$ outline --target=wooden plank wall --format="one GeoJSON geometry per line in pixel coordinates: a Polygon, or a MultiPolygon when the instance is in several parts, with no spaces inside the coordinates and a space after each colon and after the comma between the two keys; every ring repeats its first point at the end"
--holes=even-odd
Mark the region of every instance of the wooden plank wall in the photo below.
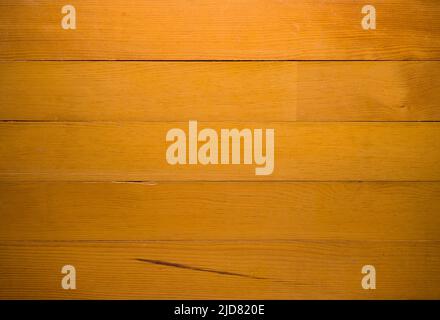
{"type": "Polygon", "coordinates": [[[73,2],[77,10],[77,30],[63,30],[60,25],[63,1],[4,0],[0,5],[0,298],[83,299],[87,298],[218,299],[378,299],[440,299],[440,40],[440,3],[436,0],[372,0],[365,4],[354,0],[319,1],[315,0],[208,0],[114,1],[80,0],[73,2]],[[188,120],[197,120],[199,128],[275,129],[275,166],[272,175],[255,176],[255,165],[171,165],[166,162],[166,132],[172,128],[188,129],[188,120]],[[377,10],[377,29],[365,31],[361,28],[362,5],[373,4],[377,10]],[[68,263],[77,268],[77,290],[63,290],[61,268],[68,263]],[[361,285],[363,265],[375,265],[377,272],[377,289],[365,291],[361,285]]]}
{"type": "Polygon", "coordinates": [[[148,1],[138,0],[113,0],[104,6],[100,0],[75,0],[76,9],[82,14],[78,18],[78,29],[67,34],[60,26],[60,11],[66,2],[59,0],[14,1],[4,0],[0,5],[1,32],[0,58],[8,60],[32,59],[39,60],[123,60],[245,60],[266,59],[275,60],[284,59],[307,60],[435,60],[440,55],[440,11],[437,0],[373,0],[363,3],[353,0],[302,0],[298,1],[284,0],[225,0],[221,5],[215,0],[197,0],[193,1],[177,0],[148,1]],[[361,29],[362,7],[367,4],[374,5],[380,13],[377,20],[378,27],[372,34],[361,29]]]}

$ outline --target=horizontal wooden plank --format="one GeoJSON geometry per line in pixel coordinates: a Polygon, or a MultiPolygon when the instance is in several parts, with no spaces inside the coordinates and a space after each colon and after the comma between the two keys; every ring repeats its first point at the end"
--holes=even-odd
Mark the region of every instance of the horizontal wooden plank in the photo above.
{"type": "Polygon", "coordinates": [[[0,70],[3,76],[0,80],[0,119],[11,120],[52,120],[85,121],[101,120],[118,121],[184,121],[194,117],[199,120],[230,120],[245,121],[274,119],[279,120],[294,120],[296,116],[295,108],[298,96],[296,92],[297,84],[297,64],[282,62],[237,62],[231,63],[213,62],[207,63],[173,62],[22,62],[20,63],[0,63],[0,70]]]}
{"type": "Polygon", "coordinates": [[[37,0],[32,2],[23,0],[3,0],[0,4],[0,59],[131,59],[291,59],[338,60],[361,59],[440,59],[440,3],[436,0],[421,0],[413,1],[397,0],[389,1],[373,0],[363,3],[352,0],[319,1],[307,0],[276,1],[272,0],[239,0],[229,1],[203,0],[191,1],[171,0],[153,1],[132,0],[128,3],[123,0],[115,0],[104,8],[99,0],[79,0],[74,3],[77,13],[77,30],[63,30],[61,26],[62,14],[61,9],[67,2],[58,0],[37,0]],[[361,11],[365,4],[375,5],[377,12],[377,30],[362,30],[361,21],[364,16],[361,11]]]}
{"type": "Polygon", "coordinates": [[[440,62],[362,62],[308,62],[298,63],[297,90],[298,97],[296,119],[300,121],[401,121],[440,120],[439,94],[440,96],[440,62]]]}
{"type": "Polygon", "coordinates": [[[288,242],[254,243],[215,242],[201,243],[197,242],[113,243],[98,243],[0,244],[0,261],[2,268],[0,275],[0,297],[9,299],[18,298],[61,298],[70,299],[103,298],[194,299],[302,299],[306,298],[323,299],[348,298],[367,299],[440,299],[440,247],[438,242],[375,242],[325,241],[321,242],[295,241],[288,242]],[[76,290],[62,290],[61,285],[61,267],[67,264],[76,266],[76,290]],[[372,265],[376,268],[377,276],[376,290],[364,290],[361,286],[363,265],[372,265]]]}
{"type": "MultiPolygon", "coordinates": [[[[151,123],[0,123],[0,181],[61,180],[75,181],[216,180],[290,180],[325,181],[329,180],[436,181],[440,179],[440,123],[290,123],[268,122],[262,123],[198,122],[198,130],[211,127],[218,134],[222,128],[274,129],[274,171],[268,175],[257,175],[257,168],[270,168],[270,162],[260,165],[254,164],[243,164],[243,155],[240,164],[182,164],[170,165],[166,159],[167,148],[174,142],[166,142],[167,131],[178,127],[188,133],[189,122],[151,123]]],[[[187,151],[187,156],[197,153],[187,151]]]]}
{"type": "Polygon", "coordinates": [[[186,121],[192,119],[207,121],[425,121],[440,120],[440,61],[422,62],[370,62],[213,62],[209,63],[177,62],[20,62],[0,63],[0,120],[123,121],[186,121]]]}
{"type": "Polygon", "coordinates": [[[0,184],[0,240],[184,240],[272,240],[276,239],[293,240],[303,239],[378,240],[440,240],[439,226],[440,222],[440,182],[411,183],[398,182],[308,183],[291,183],[279,182],[269,183],[249,182],[231,183],[226,182],[216,183],[187,182],[179,183],[4,183],[0,184]]]}

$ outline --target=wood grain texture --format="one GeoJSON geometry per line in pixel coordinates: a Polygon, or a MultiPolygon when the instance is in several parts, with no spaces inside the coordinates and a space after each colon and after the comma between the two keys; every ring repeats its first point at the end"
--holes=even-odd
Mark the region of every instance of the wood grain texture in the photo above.
{"type": "Polygon", "coordinates": [[[373,62],[213,62],[209,63],[195,62],[20,62],[0,63],[0,120],[100,121],[184,121],[192,119],[203,121],[427,121],[440,120],[440,62],[373,62]]]}
{"type": "Polygon", "coordinates": [[[298,95],[296,119],[300,121],[419,121],[423,120],[436,121],[440,120],[440,62],[378,62],[362,61],[360,62],[308,62],[298,63],[297,91],[298,95]]]}
{"type": "Polygon", "coordinates": [[[436,0],[369,0],[377,9],[377,31],[363,31],[361,25],[363,4],[353,0],[211,0],[115,1],[76,0],[78,30],[61,30],[63,0],[0,1],[0,299],[87,299],[91,298],[190,299],[440,299],[440,89],[440,2],[436,0]],[[270,176],[255,176],[256,165],[169,165],[166,161],[166,132],[173,127],[188,130],[188,120],[199,120],[199,129],[275,128],[275,171],[270,176]],[[61,289],[61,268],[68,263],[77,269],[77,291],[61,289]],[[361,268],[369,263],[377,269],[377,290],[363,290],[361,268]]]}
{"type": "Polygon", "coordinates": [[[269,243],[247,242],[166,242],[140,243],[16,243],[0,242],[0,262],[2,269],[0,276],[0,298],[67,298],[71,299],[90,298],[208,299],[289,299],[298,298],[333,299],[338,298],[379,299],[440,299],[440,242],[397,242],[307,241],[275,242],[269,243]],[[378,274],[377,290],[364,290],[361,286],[361,267],[367,264],[375,264],[378,274]],[[63,290],[61,286],[61,267],[66,264],[75,265],[77,270],[77,290],[63,290]]]}
{"type": "Polygon", "coordinates": [[[55,240],[59,241],[114,240],[262,240],[334,239],[345,240],[440,240],[439,226],[440,222],[440,182],[404,183],[400,182],[308,183],[250,183],[246,182],[232,183],[206,183],[202,182],[186,183],[43,183],[0,183],[0,240],[55,240]]]}
{"type": "Polygon", "coordinates": [[[193,1],[171,0],[153,1],[131,0],[113,0],[111,5],[103,6],[100,0],[79,0],[74,3],[77,10],[77,29],[73,31],[61,29],[61,10],[66,1],[40,0],[35,1],[15,0],[5,0],[0,3],[0,59],[8,60],[23,59],[102,59],[106,60],[123,59],[202,60],[211,59],[278,59],[329,60],[374,59],[419,60],[440,58],[440,3],[436,0],[393,0],[389,1],[371,0],[364,4],[376,5],[378,29],[366,32],[361,26],[363,4],[353,0],[320,1],[308,0],[290,0],[286,1],[266,0],[237,0],[231,1],[201,0],[193,1]]]}
{"type": "Polygon", "coordinates": [[[0,123],[0,181],[54,181],[58,180],[79,181],[214,180],[298,180],[317,181],[328,180],[433,181],[440,180],[440,123],[277,123],[273,122],[257,123],[199,123],[198,128],[215,128],[218,133],[220,128],[273,128],[275,132],[275,168],[273,174],[266,176],[255,176],[256,164],[240,165],[171,165],[166,162],[166,150],[171,143],[165,142],[166,132],[172,128],[181,128],[188,131],[188,123],[0,123]]]}
{"type": "Polygon", "coordinates": [[[27,62],[20,63],[0,63],[0,69],[3,75],[0,79],[0,119],[15,120],[120,121],[182,121],[191,119],[220,121],[225,120],[245,121],[274,119],[279,120],[291,120],[296,118],[297,84],[297,63],[273,62],[258,63],[242,62],[227,63],[223,62],[27,62]]]}

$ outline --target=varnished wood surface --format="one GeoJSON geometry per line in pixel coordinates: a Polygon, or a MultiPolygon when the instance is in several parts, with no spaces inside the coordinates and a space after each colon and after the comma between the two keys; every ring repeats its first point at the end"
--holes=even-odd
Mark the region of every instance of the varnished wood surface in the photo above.
{"type": "Polygon", "coordinates": [[[114,240],[251,240],[270,241],[276,239],[286,240],[317,239],[364,240],[440,240],[439,226],[440,222],[440,182],[345,182],[311,183],[307,182],[275,183],[226,182],[212,183],[207,182],[179,183],[43,183],[20,183],[0,183],[0,214],[2,222],[0,226],[0,240],[55,240],[59,241],[114,240]]]}
{"type": "Polygon", "coordinates": [[[366,3],[350,0],[249,0],[219,1],[211,0],[115,1],[79,0],[72,3],[77,9],[77,30],[63,30],[60,25],[64,1],[34,0],[0,1],[0,299],[131,299],[440,299],[440,123],[440,3],[436,0],[373,0],[366,3]],[[188,120],[198,120],[200,128],[275,128],[275,171],[270,176],[255,176],[256,165],[168,165],[165,160],[166,132],[173,127],[187,130],[188,120]],[[61,268],[69,263],[77,268],[77,290],[61,289],[61,268]],[[377,30],[361,30],[362,5],[373,4],[377,11],[377,30]],[[361,285],[363,265],[374,265],[377,273],[376,290],[364,290],[361,285]]]}
{"type": "Polygon", "coordinates": [[[438,241],[381,241],[377,242],[359,241],[336,241],[246,242],[212,242],[206,241],[140,243],[120,242],[79,243],[49,242],[0,242],[0,262],[2,269],[0,276],[0,298],[48,298],[52,299],[117,298],[121,299],[138,298],[161,299],[253,299],[304,299],[308,298],[333,299],[339,298],[380,299],[431,299],[440,297],[440,249],[438,241]],[[379,276],[376,290],[363,290],[360,284],[362,265],[375,264],[379,276]],[[76,265],[77,271],[77,290],[60,290],[61,267],[66,264],[76,265]]]}
{"type": "Polygon", "coordinates": [[[232,180],[241,181],[245,180],[352,181],[436,181],[440,179],[440,126],[437,122],[421,123],[337,123],[333,122],[313,123],[266,122],[262,123],[205,122],[199,124],[198,128],[213,128],[219,132],[220,128],[273,128],[275,132],[275,167],[272,175],[255,175],[256,164],[222,165],[218,164],[171,165],[166,162],[166,151],[171,142],[164,141],[167,131],[173,128],[183,128],[188,134],[188,123],[176,122],[154,123],[0,123],[0,181],[7,181],[156,181],[232,180]]]}
{"type": "Polygon", "coordinates": [[[144,59],[163,60],[299,59],[304,60],[431,60],[440,58],[440,5],[437,0],[391,0],[387,1],[373,0],[365,3],[349,0],[326,1],[304,0],[236,0],[232,1],[200,0],[195,1],[175,0],[148,1],[138,0],[114,0],[105,6],[98,0],[78,0],[74,2],[77,12],[77,30],[63,30],[60,25],[62,7],[68,3],[60,0],[45,0],[29,1],[5,0],[0,3],[0,59],[7,60],[33,59],[38,60],[92,60],[144,59]],[[362,8],[366,4],[375,5],[377,12],[377,29],[365,31],[361,28],[362,8]]]}
{"type": "Polygon", "coordinates": [[[403,62],[399,61],[385,62],[354,62],[137,62],[36,62],[0,63],[0,120],[99,121],[182,121],[194,119],[201,121],[432,121],[440,119],[440,62],[403,62]]]}

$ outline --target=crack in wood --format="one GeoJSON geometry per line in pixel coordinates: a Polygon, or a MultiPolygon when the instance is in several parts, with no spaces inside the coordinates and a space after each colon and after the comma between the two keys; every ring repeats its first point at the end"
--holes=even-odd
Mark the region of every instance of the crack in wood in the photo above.
{"type": "Polygon", "coordinates": [[[249,275],[238,273],[225,271],[206,268],[196,267],[188,265],[177,263],[176,263],[165,261],[139,258],[134,259],[141,262],[148,263],[158,265],[166,266],[184,269],[196,271],[213,273],[222,275],[242,277],[251,279],[264,280],[271,280],[268,278],[260,277],[249,275]]]}

